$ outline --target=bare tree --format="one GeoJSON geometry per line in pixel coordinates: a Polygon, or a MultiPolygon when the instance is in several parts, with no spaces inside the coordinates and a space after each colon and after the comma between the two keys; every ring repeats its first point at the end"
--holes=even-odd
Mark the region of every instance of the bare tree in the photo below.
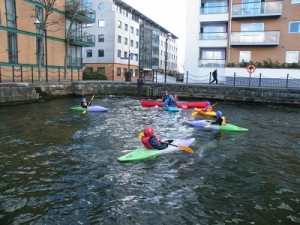
{"type": "Polygon", "coordinates": [[[39,3],[43,6],[43,10],[44,12],[40,14],[38,14],[35,23],[38,27],[39,25],[41,30],[42,29],[44,40],[43,37],[39,43],[39,47],[38,64],[38,76],[40,81],[42,80],[41,67],[43,55],[42,52],[42,48],[45,44],[44,52],[46,60],[46,79],[48,79],[48,71],[47,52],[47,30],[49,26],[56,24],[58,24],[58,21],[51,20],[50,17],[54,10],[54,5],[56,1],[57,0],[38,0],[39,3]]]}
{"type": "Polygon", "coordinates": [[[70,40],[73,34],[72,33],[77,31],[73,30],[72,29],[72,28],[77,16],[82,12],[82,0],[75,0],[69,1],[67,0],[66,3],[66,11],[69,21],[69,26],[65,29],[67,29],[66,36],[65,58],[64,63],[64,80],[66,80],[67,76],[67,69],[68,55],[70,40]]]}

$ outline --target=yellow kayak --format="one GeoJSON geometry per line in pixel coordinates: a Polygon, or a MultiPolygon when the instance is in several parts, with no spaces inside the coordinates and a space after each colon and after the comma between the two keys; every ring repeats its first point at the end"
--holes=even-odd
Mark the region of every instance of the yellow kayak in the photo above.
{"type": "Polygon", "coordinates": [[[216,117],[216,112],[214,111],[204,112],[200,109],[198,108],[193,109],[195,110],[192,114],[193,118],[194,117],[198,115],[200,115],[204,117],[216,117]]]}

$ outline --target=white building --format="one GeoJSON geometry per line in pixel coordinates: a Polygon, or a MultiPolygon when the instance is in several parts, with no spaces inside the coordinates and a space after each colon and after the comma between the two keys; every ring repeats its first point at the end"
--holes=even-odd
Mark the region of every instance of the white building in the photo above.
{"type": "Polygon", "coordinates": [[[219,79],[220,83],[225,83],[228,77],[238,76],[246,78],[250,76],[255,77],[284,77],[288,74],[290,77],[299,78],[299,71],[294,64],[299,64],[300,54],[300,44],[299,40],[300,28],[300,0],[272,1],[226,0],[214,1],[204,0],[197,1],[187,1],[186,6],[187,13],[186,38],[185,65],[185,80],[189,83],[208,83],[210,78],[210,74],[214,69],[218,68],[219,79]],[[267,68],[271,68],[273,64],[277,68],[282,68],[286,71],[275,69],[271,72],[267,68]],[[257,66],[250,74],[248,69],[251,64],[257,66]]]}
{"type": "Polygon", "coordinates": [[[154,72],[158,71],[164,73],[165,69],[169,73],[170,71],[177,72],[177,37],[164,28],[121,0],[94,0],[93,7],[96,11],[96,23],[87,25],[85,29],[88,33],[95,35],[96,39],[95,43],[95,47],[88,47],[83,49],[83,62],[87,71],[95,71],[107,76],[109,80],[126,80],[127,78],[135,80],[140,76],[144,76],[148,79],[152,79],[154,72]],[[165,68],[165,62],[167,62],[167,67],[165,68]],[[168,42],[167,49],[165,43],[168,42]],[[130,75],[126,72],[130,71],[130,75]]]}

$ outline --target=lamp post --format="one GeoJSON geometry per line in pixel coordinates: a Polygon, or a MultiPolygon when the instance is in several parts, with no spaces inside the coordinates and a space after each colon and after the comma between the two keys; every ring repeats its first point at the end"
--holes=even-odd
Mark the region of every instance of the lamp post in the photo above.
{"type": "Polygon", "coordinates": [[[167,66],[168,54],[167,50],[168,52],[168,41],[171,36],[172,36],[170,32],[169,34],[168,32],[165,45],[165,70],[164,72],[165,76],[164,83],[168,82],[167,81],[167,66]]]}
{"type": "MultiPolygon", "coordinates": [[[[47,48],[47,30],[45,24],[41,22],[37,17],[34,23],[37,26],[41,26],[42,32],[43,30],[42,37],[43,39],[44,37],[45,47],[45,53],[44,51],[45,56],[45,60],[46,76],[46,82],[48,82],[48,65],[47,48]]],[[[42,44],[43,43],[39,42],[39,56],[38,65],[39,69],[38,73],[39,78],[38,78],[40,82],[42,80],[41,73],[41,54],[42,44]]]]}

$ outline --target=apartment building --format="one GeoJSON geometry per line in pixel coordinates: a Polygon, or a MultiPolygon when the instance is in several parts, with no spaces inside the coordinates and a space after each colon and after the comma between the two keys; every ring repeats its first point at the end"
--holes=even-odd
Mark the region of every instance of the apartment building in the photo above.
{"type": "MultiPolygon", "coordinates": [[[[241,67],[248,63],[254,63],[261,65],[267,61],[275,63],[279,65],[288,64],[299,63],[300,41],[300,0],[271,1],[265,0],[222,0],[218,1],[202,0],[197,1],[187,1],[187,33],[186,44],[185,71],[196,76],[206,76],[207,80],[210,72],[219,67],[219,73],[225,75],[228,67],[241,67]]],[[[241,68],[240,73],[247,73],[246,68],[241,68]]]]}
{"type": "Polygon", "coordinates": [[[85,6],[86,1],[82,1],[82,3],[75,13],[71,10],[73,1],[57,0],[52,8],[44,6],[47,1],[37,0],[4,0],[0,2],[0,38],[1,42],[0,49],[0,82],[9,81],[18,82],[53,81],[77,79],[82,79],[82,47],[87,46],[93,46],[94,36],[83,33],[82,28],[82,23],[93,23],[95,20],[95,11],[85,6]],[[69,40],[67,57],[65,57],[66,47],[66,32],[71,29],[69,40]],[[70,12],[75,16],[72,22],[72,27],[70,28],[71,20],[70,12]],[[64,73],[65,63],[67,61],[66,73],[64,73]]]}
{"type": "Polygon", "coordinates": [[[85,30],[96,36],[96,42],[94,47],[85,47],[83,50],[83,60],[86,71],[91,71],[98,72],[106,76],[110,80],[137,80],[140,76],[150,80],[153,78],[153,73],[157,72],[164,73],[164,72],[171,73],[177,72],[177,36],[176,36],[131,6],[120,0],[95,0],[92,5],[96,12],[96,24],[87,24],[85,30]]]}

